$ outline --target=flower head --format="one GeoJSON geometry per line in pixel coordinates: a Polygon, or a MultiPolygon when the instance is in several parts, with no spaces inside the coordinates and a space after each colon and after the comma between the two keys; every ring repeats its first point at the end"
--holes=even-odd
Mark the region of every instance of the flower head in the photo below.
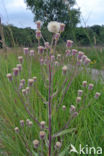
{"type": "Polygon", "coordinates": [[[56,22],[57,21],[53,21],[47,24],[49,25],[47,27],[49,32],[56,33],[58,33],[60,30],[60,23],[56,22]]]}

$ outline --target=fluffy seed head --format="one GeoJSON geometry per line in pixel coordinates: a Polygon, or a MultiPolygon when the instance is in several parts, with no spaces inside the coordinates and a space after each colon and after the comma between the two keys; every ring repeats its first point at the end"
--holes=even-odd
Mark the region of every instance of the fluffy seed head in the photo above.
{"type": "Polygon", "coordinates": [[[39,141],[38,140],[34,140],[33,142],[34,148],[36,148],[37,149],[39,145],[39,141]]]}
{"type": "Polygon", "coordinates": [[[49,25],[47,27],[49,32],[56,33],[58,33],[60,30],[60,23],[56,22],[57,21],[53,21],[47,24],[49,25]]]}

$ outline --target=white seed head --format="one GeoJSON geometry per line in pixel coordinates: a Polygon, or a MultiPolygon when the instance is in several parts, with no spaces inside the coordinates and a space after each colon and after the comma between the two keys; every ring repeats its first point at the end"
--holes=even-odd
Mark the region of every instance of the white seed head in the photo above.
{"type": "Polygon", "coordinates": [[[57,21],[53,21],[47,24],[49,25],[47,27],[49,32],[56,33],[58,33],[60,30],[60,23],[56,22],[57,21]]]}

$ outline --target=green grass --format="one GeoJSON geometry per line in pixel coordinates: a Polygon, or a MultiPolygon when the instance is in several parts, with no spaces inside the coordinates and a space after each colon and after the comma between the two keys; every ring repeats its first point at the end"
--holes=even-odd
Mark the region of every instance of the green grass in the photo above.
{"type": "MultiPolygon", "coordinates": [[[[54,99],[52,105],[53,110],[52,113],[52,134],[56,133],[63,127],[65,123],[69,118],[70,114],[69,113],[69,109],[72,104],[76,105],[77,89],[83,89],[82,85],[82,81],[86,80],[90,83],[94,83],[94,89],[89,94],[86,100],[78,105],[77,109],[78,111],[81,105],[87,106],[87,105],[91,99],[91,106],[88,108],[81,111],[77,118],[73,119],[69,125],[69,130],[75,129],[69,133],[68,132],[64,135],[62,135],[55,139],[52,144],[53,148],[57,140],[62,140],[62,147],[60,152],[64,151],[67,149],[64,155],[69,156],[68,151],[69,153],[69,148],[67,148],[71,143],[78,149],[80,143],[83,146],[87,145],[90,147],[94,146],[95,147],[102,147],[104,152],[104,129],[103,131],[104,123],[104,87],[100,81],[96,82],[91,79],[90,75],[87,74],[85,70],[79,74],[74,80],[67,93],[64,98],[64,100],[57,112],[55,108],[56,107],[61,97],[61,93],[56,97],[54,99]],[[97,100],[94,99],[94,95],[96,91],[101,92],[101,97],[97,100]],[[65,105],[67,109],[66,108],[65,113],[62,109],[62,105],[65,105]]],[[[16,53],[10,52],[5,58],[5,54],[0,54],[0,141],[1,143],[0,148],[0,152],[5,152],[11,156],[24,156],[28,155],[24,143],[27,142],[29,147],[32,151],[37,152],[33,147],[32,141],[35,139],[39,139],[39,133],[40,129],[37,125],[29,116],[26,112],[23,104],[15,91],[13,84],[7,81],[6,74],[11,72],[13,67],[15,67],[18,62],[17,55],[21,55],[21,52],[16,53]],[[21,128],[19,122],[21,120],[25,120],[28,118],[34,122],[32,128],[27,127],[21,128]],[[15,134],[14,129],[15,127],[19,127],[20,131],[19,135],[15,134]],[[25,135],[25,141],[24,138],[24,133],[25,135]]],[[[39,121],[45,120],[48,125],[48,119],[47,115],[48,113],[48,109],[47,105],[43,103],[39,96],[37,94],[35,88],[31,88],[31,93],[29,97],[31,106],[31,113],[35,115],[39,121]]],[[[44,88],[42,77],[40,73],[41,69],[37,55],[33,60],[32,69],[32,73],[31,77],[36,76],[37,78],[36,86],[38,87],[41,93],[45,96],[46,100],[48,100],[48,89],[44,88]]],[[[24,78],[27,80],[29,68],[30,61],[29,59],[25,60],[23,64],[23,70],[20,77],[21,79],[24,78]]],[[[60,69],[55,73],[54,84],[54,92],[57,82],[60,88],[64,78],[61,73],[60,69]]],[[[98,61],[98,57],[94,58],[94,53],[92,57],[90,50],[88,56],[98,61]]],[[[44,144],[44,155],[47,156],[47,148],[44,144]]],[[[85,88],[83,98],[89,92],[85,88]]],[[[71,75],[69,73],[68,78],[70,79],[71,75]]],[[[17,85],[19,82],[19,78],[18,76],[17,85]]],[[[13,82],[16,88],[15,80],[13,82]]],[[[22,96],[23,101],[26,99],[22,96]]],[[[72,153],[71,156],[75,156],[72,153]]],[[[20,92],[21,96],[23,94],[20,92]]],[[[36,155],[34,152],[34,156],[36,155]]]]}

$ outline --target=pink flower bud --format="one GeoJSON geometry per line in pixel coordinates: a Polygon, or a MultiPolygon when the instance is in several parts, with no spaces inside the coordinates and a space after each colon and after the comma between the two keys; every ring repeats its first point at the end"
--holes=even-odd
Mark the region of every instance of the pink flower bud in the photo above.
{"type": "Polygon", "coordinates": [[[56,146],[55,144],[56,149],[60,149],[62,145],[62,143],[60,142],[56,142],[56,146]]]}
{"type": "Polygon", "coordinates": [[[20,120],[20,123],[21,127],[24,127],[24,120],[20,120]]]}
{"type": "Polygon", "coordinates": [[[88,56],[84,55],[83,54],[82,58],[83,63],[87,57],[88,56]]]}
{"type": "Polygon", "coordinates": [[[66,74],[68,69],[67,66],[63,66],[62,71],[63,71],[63,75],[65,75],[66,74]]]}
{"type": "Polygon", "coordinates": [[[33,124],[32,121],[29,121],[28,124],[29,127],[32,127],[33,124]]]}
{"type": "Polygon", "coordinates": [[[40,131],[40,138],[43,140],[45,137],[46,133],[44,131],[40,131]]]}
{"type": "Polygon", "coordinates": [[[19,70],[18,68],[13,68],[13,72],[14,76],[18,76],[19,70]]]}
{"type": "Polygon", "coordinates": [[[78,90],[78,96],[82,96],[83,90],[78,90]]]}
{"type": "Polygon", "coordinates": [[[60,60],[61,58],[61,54],[57,54],[57,59],[60,60]]]}
{"type": "Polygon", "coordinates": [[[22,56],[18,56],[19,63],[22,64],[23,62],[23,57],[22,56]]]}
{"type": "Polygon", "coordinates": [[[92,61],[90,59],[86,58],[84,62],[85,65],[87,65],[92,61]]]}
{"type": "Polygon", "coordinates": [[[70,108],[70,112],[71,114],[76,111],[76,107],[73,105],[71,105],[70,108]]]}
{"type": "Polygon", "coordinates": [[[58,66],[60,64],[58,63],[60,62],[56,61],[54,62],[55,66],[58,66]]]}
{"type": "Polygon", "coordinates": [[[20,83],[19,88],[20,89],[24,88],[23,87],[23,83],[20,83]]]}
{"type": "Polygon", "coordinates": [[[34,76],[33,79],[35,83],[37,79],[38,78],[34,76]]]}
{"type": "Polygon", "coordinates": [[[29,52],[29,48],[24,48],[24,53],[26,56],[29,52]]]}
{"type": "Polygon", "coordinates": [[[41,123],[40,124],[42,129],[46,128],[45,127],[45,123],[46,125],[45,121],[41,121],[41,123]]]}
{"type": "Polygon", "coordinates": [[[26,95],[28,95],[30,91],[30,88],[28,87],[26,87],[26,95]]]}
{"type": "Polygon", "coordinates": [[[19,69],[20,72],[22,69],[22,65],[21,64],[17,64],[17,68],[19,69]]]}
{"type": "Polygon", "coordinates": [[[26,89],[22,89],[22,93],[25,97],[26,93],[26,89]]]}
{"type": "Polygon", "coordinates": [[[86,87],[87,85],[87,81],[83,81],[82,83],[83,87],[86,87]]]}
{"type": "Polygon", "coordinates": [[[75,56],[78,52],[76,49],[72,49],[72,55],[75,56]]]}
{"type": "Polygon", "coordinates": [[[37,27],[37,29],[41,29],[41,21],[37,21],[36,23],[37,27]]]}
{"type": "Polygon", "coordinates": [[[39,40],[40,39],[42,35],[41,36],[41,32],[42,31],[38,30],[36,32],[36,38],[39,40]]]}
{"type": "Polygon", "coordinates": [[[40,64],[43,65],[44,63],[44,59],[42,57],[40,60],[40,64]]]}
{"type": "Polygon", "coordinates": [[[89,84],[88,89],[91,90],[93,89],[94,85],[93,84],[89,84]]]}
{"type": "Polygon", "coordinates": [[[16,133],[19,133],[19,128],[18,127],[14,127],[16,128],[14,129],[16,133]]]}
{"type": "Polygon", "coordinates": [[[65,28],[65,24],[63,23],[61,23],[60,26],[60,32],[63,32],[65,28]]]}
{"type": "Polygon", "coordinates": [[[56,33],[54,37],[55,40],[59,40],[60,34],[58,33],[56,33]]]}
{"type": "Polygon", "coordinates": [[[79,52],[78,55],[78,59],[81,59],[84,54],[83,52],[79,52]]]}
{"type": "Polygon", "coordinates": [[[25,79],[23,79],[19,81],[21,82],[19,83],[23,83],[21,84],[25,85],[25,79]]]}
{"type": "Polygon", "coordinates": [[[78,112],[74,112],[73,114],[73,118],[77,117],[78,116],[78,112]]]}
{"type": "Polygon", "coordinates": [[[12,81],[13,77],[12,79],[12,75],[13,74],[9,73],[6,75],[9,81],[12,81]]]}
{"type": "Polygon", "coordinates": [[[29,87],[33,86],[34,80],[32,79],[28,79],[28,86],[31,86],[29,87]]]}
{"type": "Polygon", "coordinates": [[[35,149],[37,149],[39,145],[39,141],[38,140],[34,140],[33,143],[35,149]]]}
{"type": "Polygon", "coordinates": [[[30,50],[30,56],[34,56],[34,50],[30,50]]]}
{"type": "Polygon", "coordinates": [[[81,99],[81,97],[77,97],[76,100],[77,103],[80,103],[81,99]]]}
{"type": "Polygon", "coordinates": [[[102,93],[96,92],[95,97],[97,100],[101,94],[102,93]]]}
{"type": "Polygon", "coordinates": [[[73,41],[69,40],[67,40],[66,48],[67,47],[68,48],[72,47],[73,41]]]}
{"type": "Polygon", "coordinates": [[[51,61],[52,63],[55,59],[55,56],[53,55],[51,55],[51,61]]]}
{"type": "Polygon", "coordinates": [[[49,42],[45,42],[45,49],[49,49],[50,47],[49,42]]]}
{"type": "Polygon", "coordinates": [[[38,48],[38,52],[39,54],[43,54],[44,50],[44,47],[43,46],[39,46],[38,48]]]}
{"type": "Polygon", "coordinates": [[[66,110],[66,106],[64,104],[62,107],[63,110],[66,110]]]}

